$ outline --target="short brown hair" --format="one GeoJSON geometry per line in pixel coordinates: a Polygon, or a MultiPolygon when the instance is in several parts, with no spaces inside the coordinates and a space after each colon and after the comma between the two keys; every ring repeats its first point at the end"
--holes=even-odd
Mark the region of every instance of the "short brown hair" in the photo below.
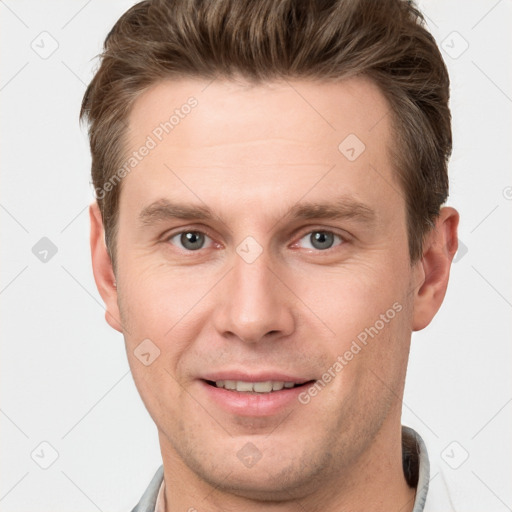
{"type": "Polygon", "coordinates": [[[395,138],[394,148],[390,148],[406,204],[409,248],[411,263],[421,258],[423,242],[448,195],[447,163],[452,146],[448,72],[434,39],[424,27],[423,17],[410,1],[400,0],[145,0],[133,6],[119,19],[105,40],[100,66],[84,95],[79,119],[88,121],[92,163],[92,178],[95,189],[103,191],[102,197],[97,197],[105,228],[107,246],[113,262],[120,190],[122,186],[103,188],[120,167],[126,152],[124,137],[128,117],[133,103],[141,93],[156,82],[173,77],[228,78],[239,75],[254,83],[282,79],[336,80],[359,75],[367,76],[378,85],[390,104],[395,138]]]}

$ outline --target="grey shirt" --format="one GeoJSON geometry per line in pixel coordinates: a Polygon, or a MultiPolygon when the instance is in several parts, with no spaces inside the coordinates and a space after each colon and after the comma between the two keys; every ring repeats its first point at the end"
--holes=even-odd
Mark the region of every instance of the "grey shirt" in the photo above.
{"type": "MultiPolygon", "coordinates": [[[[416,495],[414,505],[413,512],[428,512],[425,508],[425,504],[429,487],[430,473],[430,465],[427,450],[423,440],[420,435],[411,428],[402,426],[402,438],[403,448],[402,452],[403,460],[404,473],[408,482],[413,482],[416,486],[416,495]],[[417,449],[406,449],[406,446],[412,446],[417,449]]],[[[131,512],[156,512],[157,499],[160,489],[163,484],[164,473],[162,464],[157,471],[136,507],[131,512]]]]}

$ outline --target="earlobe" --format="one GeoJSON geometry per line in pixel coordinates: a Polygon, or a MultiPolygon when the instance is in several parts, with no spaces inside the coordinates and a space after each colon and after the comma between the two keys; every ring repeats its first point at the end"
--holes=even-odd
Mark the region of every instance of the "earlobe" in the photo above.
{"type": "Polygon", "coordinates": [[[104,231],[102,219],[98,204],[95,202],[90,205],[89,211],[91,227],[90,236],[90,242],[93,272],[97,288],[106,306],[105,318],[109,325],[120,332],[123,332],[119,311],[117,298],[117,286],[111,260],[106,247],[104,239],[104,231]]]}
{"type": "Polygon", "coordinates": [[[458,244],[457,231],[459,220],[459,214],[453,207],[443,207],[436,221],[435,226],[428,235],[424,243],[422,259],[416,265],[417,282],[413,291],[414,295],[413,331],[421,330],[429,324],[439,309],[444,299],[448,283],[451,264],[457,250],[458,244]]]}

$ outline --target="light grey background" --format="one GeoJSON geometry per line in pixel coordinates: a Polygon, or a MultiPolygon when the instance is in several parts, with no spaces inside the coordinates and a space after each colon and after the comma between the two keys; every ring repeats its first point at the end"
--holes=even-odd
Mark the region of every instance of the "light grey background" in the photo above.
{"type": "MultiPolygon", "coordinates": [[[[90,160],[86,135],[78,126],[79,104],[108,30],[133,1],[72,1],[0,0],[1,73],[0,77],[2,177],[0,202],[1,246],[0,302],[2,334],[0,427],[1,431],[0,502],[1,511],[127,511],[133,507],[161,462],[156,429],[143,406],[129,372],[122,337],[105,324],[103,305],[94,285],[89,256],[87,207],[93,198],[89,177],[90,160]],[[59,250],[54,256],[46,244],[31,249],[46,236],[59,250]]],[[[511,470],[512,378],[511,318],[512,296],[511,211],[512,207],[511,144],[512,81],[509,54],[511,45],[512,7],[511,0],[424,0],[420,5],[427,17],[429,27],[441,45],[451,73],[454,151],[450,166],[451,188],[449,203],[461,213],[460,237],[463,249],[458,253],[444,305],[430,327],[414,335],[402,421],[420,431],[429,446],[431,458],[443,467],[467,502],[464,512],[512,510],[511,470]]]]}

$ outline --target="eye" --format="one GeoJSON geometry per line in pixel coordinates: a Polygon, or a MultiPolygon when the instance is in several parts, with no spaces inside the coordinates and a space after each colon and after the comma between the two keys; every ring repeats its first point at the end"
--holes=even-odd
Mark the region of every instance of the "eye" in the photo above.
{"type": "Polygon", "coordinates": [[[300,239],[299,244],[304,248],[309,249],[322,250],[326,250],[331,248],[335,245],[339,245],[344,242],[340,236],[328,231],[314,231],[309,233],[305,236],[300,239]]]}
{"type": "Polygon", "coordinates": [[[203,248],[207,244],[212,242],[211,238],[201,232],[197,231],[183,231],[185,232],[178,233],[169,238],[168,241],[174,245],[176,245],[180,248],[184,249],[188,251],[196,251],[203,248]]]}

